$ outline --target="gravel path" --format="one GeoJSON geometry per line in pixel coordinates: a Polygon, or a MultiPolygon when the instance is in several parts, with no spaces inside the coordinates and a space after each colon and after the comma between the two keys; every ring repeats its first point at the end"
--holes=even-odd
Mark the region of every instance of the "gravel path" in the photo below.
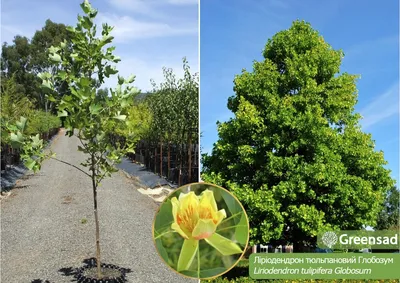
{"type": "MultiPolygon", "coordinates": [[[[14,283],[48,283],[74,282],[74,278],[65,274],[77,267],[81,267],[84,260],[95,256],[95,231],[91,182],[89,178],[74,168],[55,160],[46,160],[41,171],[35,175],[29,173],[19,181],[9,197],[1,201],[1,282],[14,283]]],[[[116,172],[111,178],[104,180],[98,192],[98,198],[102,255],[102,262],[118,265],[132,270],[127,274],[128,282],[170,282],[174,283],[185,282],[199,282],[196,280],[190,280],[177,274],[164,264],[155,250],[152,238],[152,225],[154,216],[158,207],[153,200],[137,191],[137,186],[121,172],[116,172]]],[[[62,131],[53,142],[52,147],[58,159],[77,165],[83,160],[84,156],[76,150],[78,141],[75,137],[67,138],[62,131]]]]}

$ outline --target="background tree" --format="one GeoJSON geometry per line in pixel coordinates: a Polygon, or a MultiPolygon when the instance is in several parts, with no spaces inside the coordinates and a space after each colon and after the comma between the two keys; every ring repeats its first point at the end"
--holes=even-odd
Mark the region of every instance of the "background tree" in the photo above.
{"type": "Polygon", "coordinates": [[[374,228],[378,230],[384,230],[391,229],[399,231],[400,224],[399,226],[400,217],[399,219],[400,203],[400,198],[399,200],[400,193],[396,186],[393,186],[387,194],[382,211],[378,214],[377,224],[374,228]]]}
{"type": "Polygon", "coordinates": [[[199,82],[197,73],[192,74],[186,58],[183,58],[183,68],[184,74],[183,78],[177,79],[172,69],[167,68],[163,68],[164,76],[164,81],[158,85],[153,81],[153,92],[146,97],[145,100],[151,113],[152,118],[147,138],[153,146],[167,144],[169,149],[172,144],[178,147],[177,161],[179,170],[186,167],[189,172],[189,181],[191,177],[191,162],[188,161],[191,159],[191,145],[195,144],[198,139],[198,94],[199,96],[198,86],[199,82]]]}
{"type": "MultiPolygon", "coordinates": [[[[46,95],[41,88],[40,80],[36,75],[42,72],[49,72],[54,75],[59,65],[57,62],[52,62],[48,60],[48,47],[57,45],[62,41],[66,40],[67,47],[70,51],[71,43],[69,39],[69,34],[64,24],[57,24],[48,19],[43,28],[35,32],[34,36],[30,39],[18,35],[14,37],[12,44],[4,43],[2,46],[2,59],[1,63],[2,79],[10,79],[14,74],[17,90],[32,101],[37,109],[50,110],[50,103],[46,100],[46,95]]],[[[68,87],[64,84],[55,86],[58,93],[63,94],[68,91],[68,87]]]]}
{"type": "Polygon", "coordinates": [[[30,58],[31,60],[31,47],[30,42],[28,38],[17,35],[14,37],[13,44],[3,43],[2,47],[1,76],[2,80],[5,79],[9,79],[13,76],[15,76],[16,87],[17,91],[26,95],[32,102],[36,102],[39,84],[34,74],[31,73],[30,58]]]}
{"type": "Polygon", "coordinates": [[[235,95],[229,98],[228,107],[236,116],[227,122],[218,124],[219,140],[215,143],[211,156],[203,155],[203,180],[210,181],[230,189],[241,200],[249,215],[252,243],[293,244],[295,249],[315,244],[317,233],[329,229],[360,229],[365,225],[374,225],[387,191],[393,186],[394,182],[390,176],[390,171],[384,168],[385,162],[383,152],[376,152],[371,135],[363,132],[359,124],[360,115],[353,112],[357,101],[356,76],[339,72],[343,54],[342,50],[334,50],[307,22],[295,21],[290,29],[279,32],[268,41],[263,52],[264,61],[254,63],[252,72],[244,71],[234,79],[235,95]]]}
{"type": "MultiPolygon", "coordinates": [[[[52,46],[58,46],[61,42],[65,42],[66,46],[65,49],[67,54],[71,54],[72,44],[69,31],[66,29],[66,25],[59,23],[54,23],[49,19],[45,21],[45,26],[40,30],[35,32],[35,33],[31,40],[31,51],[32,57],[30,61],[31,70],[36,76],[41,73],[48,72],[54,76],[60,68],[62,66],[56,62],[48,60],[49,56],[49,48],[52,46]]],[[[38,94],[39,107],[40,107],[46,111],[51,110],[55,111],[55,107],[52,107],[53,103],[47,100],[46,95],[47,94],[43,89],[39,89],[38,94]]],[[[65,82],[62,82],[54,85],[56,93],[60,96],[67,94],[69,90],[65,82]]]]}

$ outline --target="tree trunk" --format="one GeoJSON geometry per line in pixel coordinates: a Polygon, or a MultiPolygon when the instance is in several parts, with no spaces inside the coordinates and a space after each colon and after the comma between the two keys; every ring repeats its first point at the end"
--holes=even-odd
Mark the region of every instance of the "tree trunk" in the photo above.
{"type": "Polygon", "coordinates": [[[181,184],[181,180],[182,166],[182,156],[181,154],[180,159],[179,171],[178,182],[178,186],[182,185],[181,184]]]}
{"type": "Polygon", "coordinates": [[[163,176],[162,172],[163,166],[163,144],[161,140],[160,145],[160,174],[161,178],[163,176]]]}
{"type": "Polygon", "coordinates": [[[170,181],[170,142],[168,142],[168,150],[167,165],[168,169],[167,176],[170,181]]]}
{"type": "Polygon", "coordinates": [[[191,172],[192,174],[191,169],[192,162],[191,147],[192,149],[191,142],[192,142],[191,139],[191,134],[189,134],[188,151],[188,183],[191,183],[191,172]]]}
{"type": "Polygon", "coordinates": [[[157,155],[157,146],[155,146],[154,155],[154,173],[157,174],[156,166],[157,164],[157,159],[156,161],[157,155]]]}
{"type": "Polygon", "coordinates": [[[96,251],[97,271],[97,275],[98,279],[102,279],[101,268],[101,264],[100,259],[101,261],[100,252],[100,245],[99,224],[98,218],[97,201],[97,187],[95,177],[95,160],[93,154],[92,157],[92,165],[91,169],[92,173],[92,184],[93,188],[94,206],[95,223],[96,227],[96,251]]]}

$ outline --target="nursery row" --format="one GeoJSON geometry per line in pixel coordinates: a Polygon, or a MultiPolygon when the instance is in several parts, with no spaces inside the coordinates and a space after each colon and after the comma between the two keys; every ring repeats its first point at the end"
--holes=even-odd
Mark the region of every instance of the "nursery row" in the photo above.
{"type": "Polygon", "coordinates": [[[151,171],[166,178],[172,182],[179,185],[196,182],[198,179],[199,157],[199,149],[198,144],[182,144],[160,143],[156,144],[141,140],[136,147],[135,153],[128,156],[135,162],[143,164],[151,171]]]}

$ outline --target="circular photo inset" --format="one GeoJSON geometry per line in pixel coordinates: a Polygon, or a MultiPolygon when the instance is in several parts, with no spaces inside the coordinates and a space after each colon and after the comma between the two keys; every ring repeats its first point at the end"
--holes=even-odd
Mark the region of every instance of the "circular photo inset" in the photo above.
{"type": "Polygon", "coordinates": [[[249,225],[247,215],[239,201],[228,191],[218,186],[207,183],[192,183],[179,188],[171,193],[161,205],[155,217],[153,228],[153,237],[157,251],[166,264],[179,273],[186,276],[194,278],[207,279],[218,276],[228,271],[236,265],[246,250],[249,237],[249,225]]]}

